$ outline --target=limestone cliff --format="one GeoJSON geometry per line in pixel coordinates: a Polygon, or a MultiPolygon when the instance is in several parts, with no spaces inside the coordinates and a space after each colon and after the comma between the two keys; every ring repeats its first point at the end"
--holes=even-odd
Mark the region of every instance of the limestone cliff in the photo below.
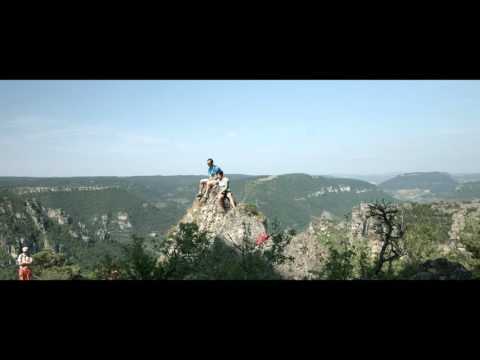
{"type": "Polygon", "coordinates": [[[240,245],[244,239],[253,240],[259,235],[266,232],[266,219],[264,215],[257,211],[255,207],[247,204],[239,204],[235,209],[228,207],[225,212],[221,207],[217,199],[218,193],[217,189],[213,188],[210,193],[208,200],[195,200],[190,209],[188,209],[186,214],[180,221],[180,223],[196,223],[200,231],[204,231],[213,236],[221,238],[228,244],[232,244],[240,245]]]}
{"type": "MultiPolygon", "coordinates": [[[[328,251],[324,241],[319,241],[320,237],[326,239],[341,236],[351,243],[363,242],[369,247],[372,257],[376,257],[381,247],[380,235],[376,231],[376,220],[370,217],[368,203],[361,203],[352,209],[350,220],[341,221],[335,220],[327,213],[312,219],[307,230],[294,236],[285,250],[285,254],[294,260],[275,267],[284,279],[311,279],[315,276],[311,272],[319,269],[328,256],[328,251]]],[[[207,201],[195,200],[179,223],[196,223],[201,231],[205,231],[213,237],[222,238],[226,244],[234,245],[241,245],[243,241],[254,241],[261,233],[268,233],[267,219],[253,205],[240,204],[234,209],[227,207],[226,211],[222,209],[217,198],[217,191],[214,187],[207,201]]],[[[449,213],[453,221],[450,233],[452,241],[457,241],[467,213],[480,212],[480,203],[460,204],[436,204],[429,205],[449,213]]],[[[408,211],[412,204],[402,204],[401,207],[408,211]]],[[[270,247],[267,242],[265,248],[270,247]]]]}
{"type": "Polygon", "coordinates": [[[328,237],[332,231],[335,231],[339,225],[335,225],[328,216],[324,215],[318,218],[314,218],[309,225],[306,231],[300,233],[295,236],[285,250],[287,256],[293,257],[293,261],[281,265],[278,270],[287,279],[293,279],[297,280],[313,278],[312,271],[318,270],[319,265],[327,257],[327,251],[318,238],[323,235],[328,237]]]}
{"type": "Polygon", "coordinates": [[[377,255],[381,248],[381,240],[380,236],[376,231],[377,220],[369,216],[369,210],[368,203],[361,203],[357,206],[352,208],[351,219],[350,233],[349,235],[353,241],[366,241],[371,249],[372,256],[377,255]]]}

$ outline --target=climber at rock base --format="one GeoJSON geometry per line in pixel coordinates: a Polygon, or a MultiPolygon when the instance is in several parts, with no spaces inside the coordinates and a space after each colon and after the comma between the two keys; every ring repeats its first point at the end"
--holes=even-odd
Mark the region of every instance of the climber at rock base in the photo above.
{"type": "Polygon", "coordinates": [[[261,233],[257,238],[255,244],[259,246],[265,243],[270,237],[271,236],[265,233],[261,233]]]}
{"type": "Polygon", "coordinates": [[[18,275],[19,273],[19,280],[25,281],[26,280],[31,280],[32,278],[32,272],[28,265],[30,265],[33,261],[32,257],[28,256],[28,247],[23,247],[22,249],[22,253],[18,256],[17,260],[17,264],[20,265],[18,275]]]}
{"type": "Polygon", "coordinates": [[[228,177],[225,177],[223,171],[220,170],[218,173],[218,179],[216,183],[219,187],[218,200],[220,205],[224,211],[226,211],[224,201],[226,196],[229,199],[231,208],[235,208],[236,207],[236,203],[230,190],[228,177]]]}
{"type": "Polygon", "coordinates": [[[217,174],[221,171],[220,167],[214,165],[213,159],[209,158],[207,161],[208,170],[208,174],[209,178],[205,178],[200,180],[199,187],[199,191],[197,195],[197,199],[202,197],[202,193],[205,198],[208,199],[210,189],[215,185],[216,185],[217,174]]]}
{"type": "Polygon", "coordinates": [[[107,278],[107,280],[118,280],[120,276],[120,272],[117,270],[112,270],[107,278]]]}

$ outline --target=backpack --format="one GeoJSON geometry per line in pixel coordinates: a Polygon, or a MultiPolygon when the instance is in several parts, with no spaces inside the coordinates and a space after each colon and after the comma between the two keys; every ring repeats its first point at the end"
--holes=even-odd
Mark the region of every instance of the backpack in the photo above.
{"type": "Polygon", "coordinates": [[[267,241],[270,237],[271,236],[265,233],[263,233],[259,235],[256,240],[256,245],[260,246],[261,245],[267,241]]]}

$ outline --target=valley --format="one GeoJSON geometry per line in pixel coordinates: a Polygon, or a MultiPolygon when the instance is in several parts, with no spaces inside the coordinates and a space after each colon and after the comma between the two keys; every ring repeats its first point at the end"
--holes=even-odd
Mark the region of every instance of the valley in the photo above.
{"type": "MultiPolygon", "coordinates": [[[[105,256],[118,257],[124,244],[130,244],[133,235],[144,238],[146,248],[155,252],[171,230],[182,219],[194,200],[200,176],[147,176],[123,178],[109,177],[87,178],[0,178],[0,259],[10,265],[22,246],[29,246],[34,253],[47,249],[63,254],[66,260],[79,266],[85,275],[95,270],[105,256]]],[[[294,265],[288,269],[282,268],[284,276],[311,278],[311,271],[320,266],[328,251],[327,243],[317,240],[328,235],[349,239],[368,248],[371,254],[379,249],[373,234],[367,230],[369,221],[365,214],[366,204],[382,200],[398,204],[416,215],[410,215],[410,228],[419,233],[426,227],[436,235],[425,243],[432,256],[469,256],[468,246],[462,243],[461,235],[471,221],[480,218],[479,203],[480,182],[458,182],[446,173],[414,173],[395,177],[377,185],[362,180],[302,174],[289,174],[273,176],[230,175],[232,192],[246,210],[262,213],[269,222],[279,222],[282,227],[295,231],[297,244],[287,249],[289,253],[303,257],[303,265],[294,265]],[[306,249],[312,248],[309,256],[297,247],[301,245],[306,249]]],[[[235,231],[240,225],[235,222],[230,229],[235,231]]],[[[416,246],[421,243],[418,239],[409,241],[416,246]]],[[[415,238],[410,231],[409,239],[415,238]]]]}

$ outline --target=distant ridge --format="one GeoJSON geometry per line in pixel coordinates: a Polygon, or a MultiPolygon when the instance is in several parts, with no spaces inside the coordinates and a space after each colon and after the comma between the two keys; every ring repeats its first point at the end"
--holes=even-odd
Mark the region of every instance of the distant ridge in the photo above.
{"type": "Polygon", "coordinates": [[[380,188],[387,190],[416,189],[425,189],[435,193],[451,192],[455,190],[457,183],[449,173],[443,172],[414,172],[410,173],[406,173],[399,175],[380,184],[380,188]]]}

